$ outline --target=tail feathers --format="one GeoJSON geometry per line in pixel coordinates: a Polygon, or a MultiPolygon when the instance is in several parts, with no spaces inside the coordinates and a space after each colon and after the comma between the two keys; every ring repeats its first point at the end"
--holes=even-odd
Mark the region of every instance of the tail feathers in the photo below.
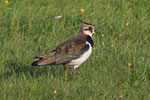
{"type": "Polygon", "coordinates": [[[39,66],[50,65],[55,64],[55,60],[54,57],[44,57],[34,56],[33,58],[37,60],[30,65],[35,66],[39,66]]]}

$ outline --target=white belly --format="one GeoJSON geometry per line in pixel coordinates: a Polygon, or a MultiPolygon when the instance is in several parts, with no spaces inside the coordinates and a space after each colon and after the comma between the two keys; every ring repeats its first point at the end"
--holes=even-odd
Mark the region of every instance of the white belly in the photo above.
{"type": "Polygon", "coordinates": [[[82,55],[78,58],[74,60],[73,60],[68,64],[67,65],[75,66],[73,67],[76,68],[86,60],[87,60],[87,59],[90,55],[92,51],[92,47],[91,47],[90,43],[87,42],[85,43],[89,45],[89,50],[87,51],[82,55]]]}

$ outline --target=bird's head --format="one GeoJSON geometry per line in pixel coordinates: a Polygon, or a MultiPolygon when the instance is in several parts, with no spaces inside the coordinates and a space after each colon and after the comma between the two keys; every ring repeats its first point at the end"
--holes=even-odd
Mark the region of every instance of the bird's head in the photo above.
{"type": "Polygon", "coordinates": [[[92,36],[94,33],[100,33],[95,30],[95,26],[91,24],[89,24],[80,20],[81,24],[81,34],[92,36]]]}

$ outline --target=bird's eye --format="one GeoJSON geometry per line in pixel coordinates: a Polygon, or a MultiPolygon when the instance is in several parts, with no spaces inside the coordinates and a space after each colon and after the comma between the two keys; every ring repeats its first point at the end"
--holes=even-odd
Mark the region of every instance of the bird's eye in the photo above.
{"type": "Polygon", "coordinates": [[[91,28],[93,27],[89,27],[89,30],[93,29],[91,28]]]}

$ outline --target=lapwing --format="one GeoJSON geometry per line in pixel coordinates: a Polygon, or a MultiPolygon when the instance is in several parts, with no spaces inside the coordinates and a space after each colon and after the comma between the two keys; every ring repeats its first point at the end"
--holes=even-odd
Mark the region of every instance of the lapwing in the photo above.
{"type": "Polygon", "coordinates": [[[87,60],[91,54],[93,46],[94,45],[92,35],[95,33],[100,33],[96,31],[94,25],[86,23],[87,22],[80,21],[81,23],[80,35],[79,33],[77,36],[62,43],[54,49],[51,53],[44,55],[39,56],[35,56],[33,57],[36,61],[32,63],[32,66],[38,66],[55,65],[64,65],[65,68],[69,69],[72,73],[75,78],[76,76],[76,68],[80,66],[83,62],[87,60]],[[69,67],[73,67],[73,69],[71,68],[69,67]]]}

